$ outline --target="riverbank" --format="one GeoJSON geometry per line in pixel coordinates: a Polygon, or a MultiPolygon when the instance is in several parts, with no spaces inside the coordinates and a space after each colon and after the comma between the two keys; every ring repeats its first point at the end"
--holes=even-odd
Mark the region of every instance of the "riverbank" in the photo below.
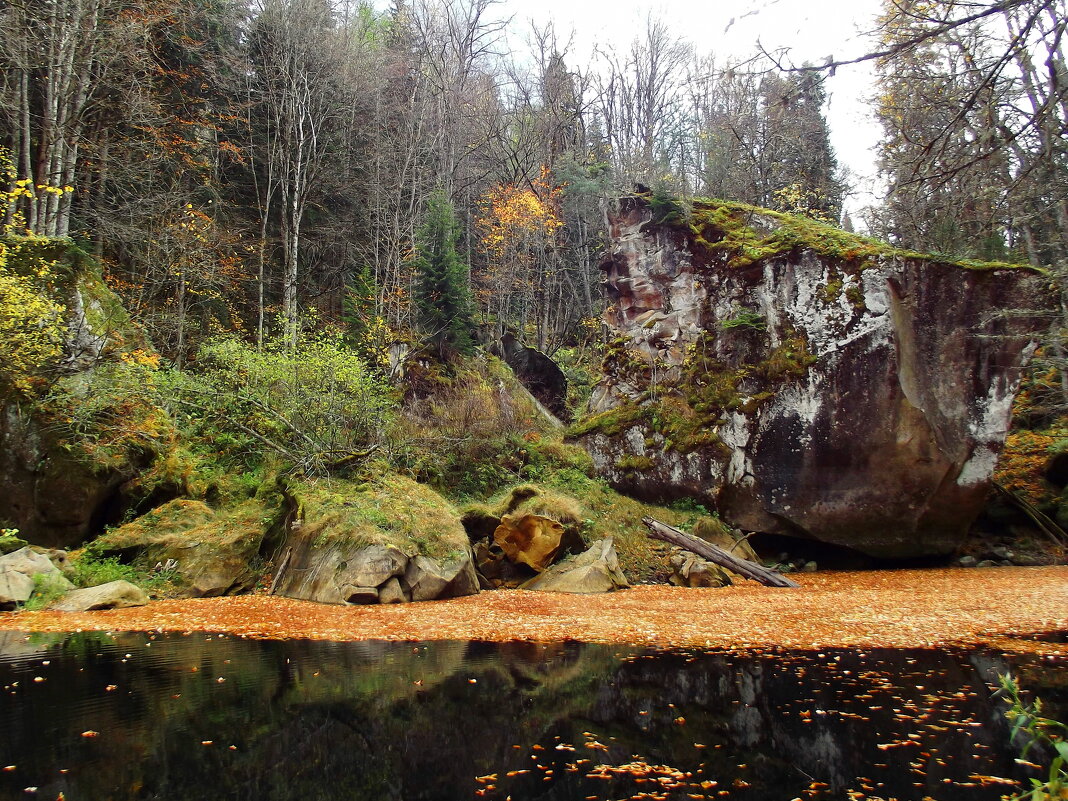
{"type": "MultiPolygon", "coordinates": [[[[571,640],[667,647],[788,648],[974,646],[995,641],[1068,631],[1068,566],[1020,568],[902,570],[818,573],[801,576],[801,589],[776,589],[750,584],[720,589],[688,589],[652,584],[610,594],[588,596],[500,590],[452,600],[384,606],[332,606],[263,595],[155,602],[143,607],[88,613],[28,612],[0,613],[0,630],[37,631],[109,630],[150,631],[205,631],[268,639],[384,640],[571,640]]],[[[1055,653],[1068,650],[1064,643],[1042,643],[1055,653]]]]}

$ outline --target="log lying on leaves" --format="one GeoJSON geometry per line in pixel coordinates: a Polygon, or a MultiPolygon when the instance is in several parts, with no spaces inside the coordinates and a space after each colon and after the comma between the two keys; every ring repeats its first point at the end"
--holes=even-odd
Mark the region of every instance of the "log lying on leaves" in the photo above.
{"type": "Polygon", "coordinates": [[[650,530],[649,537],[683,548],[738,574],[767,586],[796,588],[800,585],[777,572],[745,559],[736,556],[706,541],[687,534],[675,528],[649,517],[645,517],[642,521],[650,530]]]}

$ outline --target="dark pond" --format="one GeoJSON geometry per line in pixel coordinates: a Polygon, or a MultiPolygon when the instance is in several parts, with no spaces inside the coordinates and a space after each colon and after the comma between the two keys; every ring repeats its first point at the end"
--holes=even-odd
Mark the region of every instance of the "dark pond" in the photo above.
{"type": "Polygon", "coordinates": [[[721,799],[996,799],[1013,788],[985,777],[1023,780],[1037,773],[1015,762],[1001,701],[990,696],[996,673],[1010,670],[1060,712],[1068,700],[1065,658],[972,652],[878,650],[768,653],[660,652],[572,643],[532,644],[257,641],[208,634],[174,635],[116,634],[30,635],[0,632],[0,799],[108,799],[331,799],[721,799]]]}

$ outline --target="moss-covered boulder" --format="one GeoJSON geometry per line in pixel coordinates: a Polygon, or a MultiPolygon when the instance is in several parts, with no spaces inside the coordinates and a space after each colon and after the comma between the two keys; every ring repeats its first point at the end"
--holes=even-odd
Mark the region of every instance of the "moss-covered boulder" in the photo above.
{"type": "Polygon", "coordinates": [[[283,540],[274,555],[275,573],[272,591],[283,596],[336,604],[358,604],[447,598],[479,592],[468,537],[453,506],[433,490],[396,474],[384,472],[364,483],[335,479],[308,479],[287,488],[292,511],[283,540]]]}
{"type": "Polygon", "coordinates": [[[1010,405],[1050,301],[1045,277],[1028,268],[949,261],[906,252],[805,219],[719,201],[696,201],[689,221],[656,222],[647,197],[626,197],[609,216],[611,242],[603,260],[609,301],[604,321],[618,333],[605,358],[606,376],[593,393],[590,416],[571,430],[589,449],[599,474],[617,488],[655,500],[690,497],[718,510],[730,523],[747,530],[807,537],[887,558],[942,554],[953,551],[982,507],[1009,422],[1010,405]]]}
{"type": "Polygon", "coordinates": [[[261,547],[275,511],[263,501],[253,499],[222,511],[216,511],[199,501],[178,498],[102,536],[93,542],[92,551],[103,556],[115,556],[149,570],[158,566],[169,566],[178,576],[177,586],[180,593],[192,597],[205,597],[239,593],[252,588],[261,571],[257,567],[261,547]]]}

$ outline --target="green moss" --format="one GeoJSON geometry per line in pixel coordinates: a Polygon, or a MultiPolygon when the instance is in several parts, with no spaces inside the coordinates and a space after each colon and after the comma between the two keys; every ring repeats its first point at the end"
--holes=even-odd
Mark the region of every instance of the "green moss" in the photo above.
{"type": "Polygon", "coordinates": [[[839,277],[830,281],[818,291],[818,295],[825,305],[832,305],[836,303],[842,295],[843,285],[843,280],[839,277]]]}
{"type": "Polygon", "coordinates": [[[738,203],[711,199],[694,200],[691,227],[691,234],[699,252],[703,252],[709,262],[724,263],[731,268],[744,268],[792,252],[806,250],[841,261],[860,271],[880,257],[896,257],[946,264],[964,269],[981,270],[1004,269],[1035,269],[1028,265],[999,262],[983,262],[967,259],[962,260],[901,249],[876,239],[846,232],[804,216],[793,215],[738,203]]]}
{"type": "Polygon", "coordinates": [[[364,485],[341,479],[307,480],[289,488],[289,494],[295,499],[304,534],[320,545],[336,542],[357,545],[392,545],[411,555],[420,554],[440,558],[466,547],[468,539],[457,511],[447,500],[432,489],[400,475],[384,472],[369,478],[364,485]]]}
{"type": "Polygon", "coordinates": [[[855,310],[859,311],[865,309],[865,302],[863,290],[859,285],[852,284],[846,288],[845,293],[847,299],[855,310]]]}
{"type": "Polygon", "coordinates": [[[636,472],[641,472],[651,470],[655,465],[654,460],[649,457],[627,454],[620,457],[616,460],[615,467],[620,470],[636,472]]]}
{"type": "Polygon", "coordinates": [[[647,420],[651,412],[648,407],[635,404],[624,404],[615,408],[586,418],[575,423],[567,429],[566,436],[576,438],[595,433],[602,433],[608,436],[616,436],[634,425],[647,420]]]}

